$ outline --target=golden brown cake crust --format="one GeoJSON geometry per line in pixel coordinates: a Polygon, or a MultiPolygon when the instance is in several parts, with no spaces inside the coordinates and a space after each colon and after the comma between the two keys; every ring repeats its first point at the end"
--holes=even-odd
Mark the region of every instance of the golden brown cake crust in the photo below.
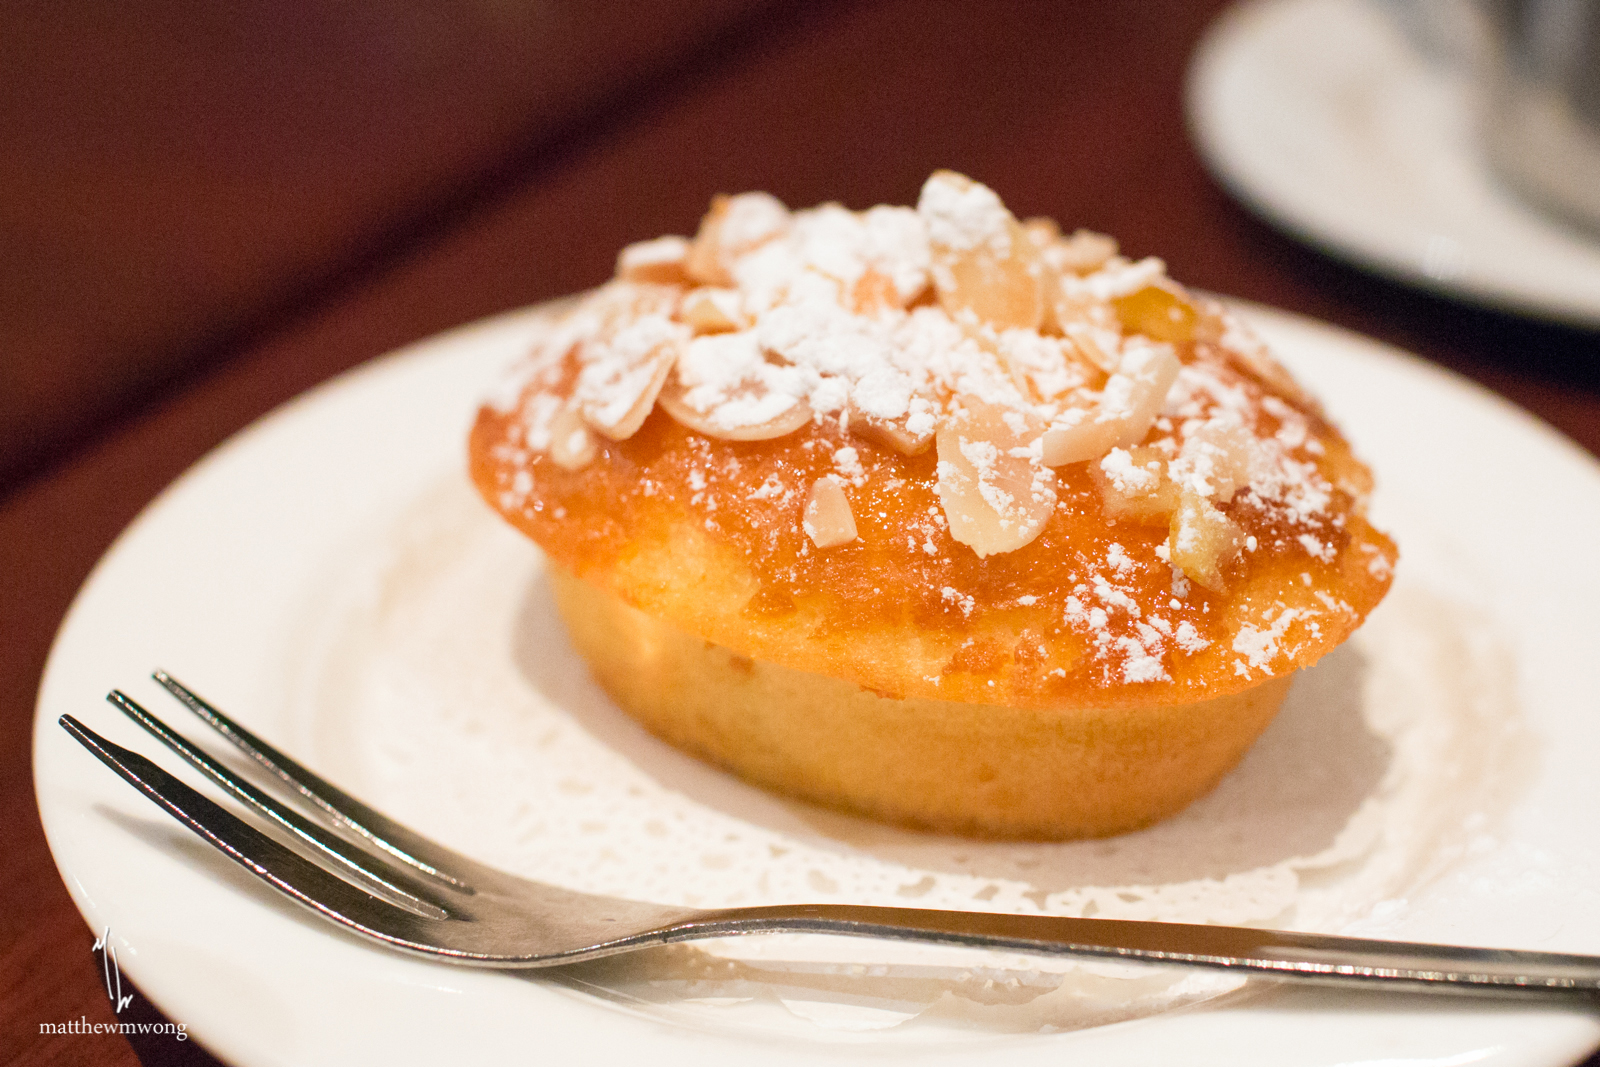
{"type": "Polygon", "coordinates": [[[660,738],[762,785],[798,797],[923,829],[988,837],[1055,839],[1104,836],[1129,831],[1175,813],[1211,788],[1241,757],[1273,716],[1289,687],[1287,675],[1238,693],[1189,704],[1147,704],[1112,710],[1025,708],[918,698],[891,700],[843,680],[756,661],[678,630],[557,569],[554,575],[558,606],[577,647],[615,701],[660,738]]]}
{"type": "Polygon", "coordinates": [[[656,410],[629,440],[601,442],[594,462],[572,472],[519,444],[519,415],[485,406],[471,434],[472,475],[484,497],[566,569],[635,607],[742,654],[790,668],[844,678],[884,695],[1042,707],[1106,707],[1189,702],[1238,691],[1313,663],[1349,635],[1388,589],[1395,549],[1360,513],[1368,475],[1336,431],[1315,412],[1282,401],[1225,350],[1200,341],[1178,346],[1186,365],[1248,400],[1258,435],[1292,434],[1303,443],[1289,452],[1318,508],[1244,489],[1221,507],[1255,546],[1242,554],[1223,594],[1193,584],[1175,597],[1172,567],[1163,559],[1167,526],[1111,519],[1087,463],[1057,471],[1058,503],[1039,537],[1016,551],[981,558],[953,539],[939,512],[933,453],[910,457],[819,421],[777,441],[737,442],[705,438],[656,410]],[[838,467],[838,452],[852,448],[861,483],[849,489],[859,536],[851,543],[819,551],[801,529],[807,486],[838,467]]]}
{"type": "Polygon", "coordinates": [[[717,199],[695,238],[665,237],[626,248],[615,279],[546,324],[522,370],[481,411],[471,434],[471,475],[484,498],[555,561],[559,604],[578,647],[615,700],[658,735],[764,785],[895,821],[970,834],[1056,838],[1120,833],[1180,810],[1231,768],[1275,713],[1293,675],[1345,640],[1388,590],[1396,549],[1364,516],[1370,476],[1317,406],[1227,309],[1184,291],[1155,259],[1127,260],[1109,238],[1014,218],[990,189],[945,171],[927,181],[916,208],[789,210],[765,193],[717,199]]]}

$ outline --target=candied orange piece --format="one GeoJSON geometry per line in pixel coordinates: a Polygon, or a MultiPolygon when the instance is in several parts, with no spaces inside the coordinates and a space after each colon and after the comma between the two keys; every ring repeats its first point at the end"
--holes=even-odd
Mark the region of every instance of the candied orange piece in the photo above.
{"type": "Polygon", "coordinates": [[[1221,592],[1226,586],[1225,569],[1242,547],[1244,537],[1239,527],[1206,498],[1185,487],[1171,521],[1168,547],[1170,562],[1187,576],[1213,592],[1221,592]]]}
{"type": "Polygon", "coordinates": [[[1089,466],[1091,477],[1100,491],[1106,514],[1113,519],[1124,519],[1146,525],[1167,526],[1179,503],[1179,487],[1167,476],[1165,458],[1159,449],[1147,446],[1136,446],[1130,449],[1112,449],[1103,459],[1089,466]]]}

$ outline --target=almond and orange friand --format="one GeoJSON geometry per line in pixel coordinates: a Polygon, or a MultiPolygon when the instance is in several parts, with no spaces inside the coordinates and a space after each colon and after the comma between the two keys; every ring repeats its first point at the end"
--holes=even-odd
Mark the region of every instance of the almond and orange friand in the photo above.
{"type": "Polygon", "coordinates": [[[951,172],[936,172],[913,207],[789,209],[765,193],[717,198],[694,238],[664,237],[624,248],[615,278],[547,322],[528,360],[480,413],[471,435],[471,475],[485,500],[547,553],[563,618],[597,679],[624,709],[664,739],[773,789],[908,825],[975,835],[1058,839],[1119,833],[1172,814],[1212,787],[1240,758],[1278,709],[1292,675],[1346,640],[1387,591],[1397,551],[1364,517],[1371,476],[1316,405],[1233,314],[1171,281],[1160,259],[1126,259],[1110,237],[1014,217],[990,189],[951,172]]]}

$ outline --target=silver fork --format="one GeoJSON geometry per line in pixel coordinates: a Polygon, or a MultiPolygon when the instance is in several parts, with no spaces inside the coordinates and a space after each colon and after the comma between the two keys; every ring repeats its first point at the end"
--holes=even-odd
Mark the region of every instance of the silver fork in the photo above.
{"type": "Polygon", "coordinates": [[[68,714],[58,721],[66,730],[127,781],[262,881],[327,919],[392,948],[447,962],[484,967],[531,968],[570,963],[667,943],[770,932],[827,933],[1170,965],[1178,964],[1325,982],[1380,983],[1418,989],[1596,998],[1600,993],[1600,957],[1409,943],[1236,927],[833,904],[804,904],[701,910],[586,894],[517,877],[459,855],[388,818],[333,786],[258,738],[167,674],[156,671],[154,680],[296,795],[322,822],[313,822],[230,771],[120,691],[107,695],[111,703],[255,811],[298,847],[290,848],[181,782],[145,757],[105,740],[68,714]]]}

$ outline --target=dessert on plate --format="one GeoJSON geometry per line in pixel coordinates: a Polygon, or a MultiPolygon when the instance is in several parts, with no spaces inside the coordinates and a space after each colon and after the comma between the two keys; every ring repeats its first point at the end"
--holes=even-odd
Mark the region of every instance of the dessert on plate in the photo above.
{"type": "Polygon", "coordinates": [[[716,198],[694,238],[667,236],[623,248],[614,277],[544,326],[529,358],[480,412],[470,439],[471,474],[484,499],[548,555],[559,609],[595,676],[621,707],[661,737],[769,788],[908,825],[977,835],[1060,839],[1121,833],[1174,813],[1214,786],[1272,719],[1294,675],[1346,639],[1388,590],[1396,548],[1364,518],[1371,477],[1318,407],[1232,313],[1174,283],[1158,258],[1126,259],[1110,237],[1014,217],[989,188],[951,172],[934,173],[914,207],[789,209],[765,193],[716,198]]]}

